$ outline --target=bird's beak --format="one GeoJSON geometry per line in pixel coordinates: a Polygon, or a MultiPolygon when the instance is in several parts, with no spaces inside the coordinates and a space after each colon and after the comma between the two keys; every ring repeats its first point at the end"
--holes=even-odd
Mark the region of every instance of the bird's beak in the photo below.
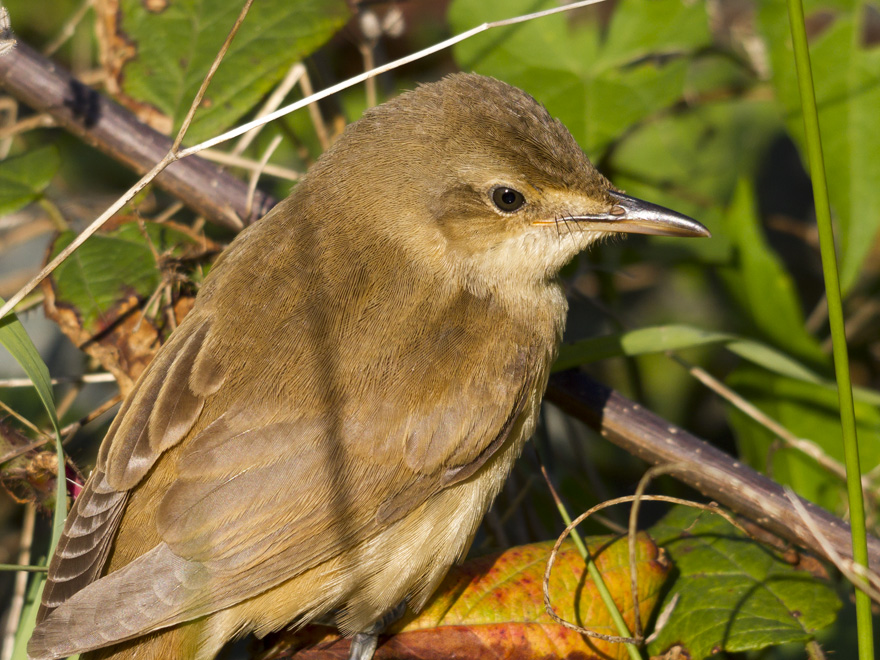
{"type": "Polygon", "coordinates": [[[692,218],[663,207],[614,191],[609,191],[610,195],[618,201],[607,213],[577,216],[565,218],[580,223],[594,225],[596,229],[609,232],[632,233],[665,236],[690,237],[710,237],[711,235],[707,228],[692,218]]]}

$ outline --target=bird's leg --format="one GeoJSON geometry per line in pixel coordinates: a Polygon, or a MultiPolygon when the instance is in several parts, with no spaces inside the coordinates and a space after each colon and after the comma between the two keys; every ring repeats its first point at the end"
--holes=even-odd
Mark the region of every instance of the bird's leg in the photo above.
{"type": "Polygon", "coordinates": [[[365,631],[354,634],[351,642],[348,660],[371,660],[377,647],[379,635],[391,624],[398,620],[406,612],[406,602],[404,601],[386,613],[365,631]]]}

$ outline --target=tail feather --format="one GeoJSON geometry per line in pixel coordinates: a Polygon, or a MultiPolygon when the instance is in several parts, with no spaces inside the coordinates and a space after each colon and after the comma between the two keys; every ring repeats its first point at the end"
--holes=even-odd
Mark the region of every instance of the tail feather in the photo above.
{"type": "Polygon", "coordinates": [[[210,574],[201,564],[187,561],[173,554],[166,544],[161,544],[137,560],[117,571],[90,584],[70,597],[50,613],[36,628],[28,646],[29,657],[33,660],[52,660],[118,643],[210,613],[192,607],[194,601],[205,593],[210,574]]]}
{"type": "Polygon", "coordinates": [[[127,498],[127,493],[113,490],[105,482],[103,473],[97,471],[89,480],[86,487],[77,499],[69,517],[70,522],[65,529],[54,554],[49,569],[49,579],[44,590],[37,621],[43,621],[53,610],[100,577],[113,537],[113,531],[119,523],[127,498]]]}

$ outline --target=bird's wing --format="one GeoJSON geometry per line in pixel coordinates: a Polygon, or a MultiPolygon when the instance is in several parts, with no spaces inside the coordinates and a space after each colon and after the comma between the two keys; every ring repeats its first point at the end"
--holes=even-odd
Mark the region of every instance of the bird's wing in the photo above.
{"type": "MultiPolygon", "coordinates": [[[[366,390],[358,383],[357,362],[332,384],[337,393],[321,405],[256,401],[248,384],[270,376],[256,372],[230,379],[212,357],[224,353],[211,342],[227,335],[211,332],[210,323],[195,318],[174,344],[160,354],[119,416],[111,441],[103,444],[97,467],[116,494],[109,521],[94,533],[85,552],[72,559],[64,556],[53,566],[51,580],[68,573],[72,561],[95,567],[81,574],[84,584],[96,578],[127,494],[159,460],[176,475],[158,507],[157,524],[163,542],[123,568],[81,589],[53,587],[47,606],[58,608],[38,631],[32,646],[63,644],[67,652],[105,645],[213,612],[256,595],[368,539],[442,489],[470,476],[504,443],[526,406],[533,405],[537,357],[525,347],[499,356],[495,341],[465,341],[457,330],[441,332],[427,320],[420,336],[401,354],[420,355],[430,338],[435,360],[423,373],[411,373],[415,367],[397,365],[406,378],[390,375],[401,387],[366,390]],[[190,434],[202,410],[213,422],[190,434]],[[223,400],[223,412],[215,415],[212,400],[223,400]],[[162,459],[163,452],[183,440],[180,448],[162,459]]],[[[100,521],[85,505],[77,507],[68,531],[100,521]]],[[[256,359],[246,369],[260,370],[256,359]]]]}
{"type": "Polygon", "coordinates": [[[37,618],[40,622],[53,610],[77,592],[100,577],[106,559],[127,498],[125,492],[120,492],[108,487],[103,473],[95,471],[73,506],[68,517],[68,522],[56,548],[50,567],[50,576],[45,586],[37,618]]]}
{"type": "MultiPolygon", "coordinates": [[[[226,413],[191,441],[179,456],[177,476],[160,505],[158,523],[161,537],[178,556],[203,563],[214,573],[231,576],[256,567],[262,576],[270,575],[276,562],[283,577],[290,577],[314,566],[368,537],[412,510],[436,492],[469,477],[502,446],[530,399],[536,372],[521,359],[521,373],[504,386],[475,381],[462,388],[454,401],[427,401],[420,407],[382,416],[379,404],[365,406],[374,417],[370,430],[332,415],[259,425],[250,411],[226,413]],[[383,444],[397,445],[394,455],[379,450],[374,456],[365,451],[383,444]],[[350,437],[351,432],[371,436],[350,437]]],[[[248,577],[241,581],[254,586],[256,578],[248,577]]],[[[238,600],[254,594],[238,593],[238,600]]]]}
{"type": "Polygon", "coordinates": [[[130,488],[140,481],[164,449],[180,441],[196,421],[206,397],[217,390],[222,380],[214,369],[214,362],[201,350],[210,325],[193,317],[189,324],[193,331],[179,333],[145,371],[108,431],[97,466],[73,506],[51,562],[38,616],[39,621],[77,592],[100,577],[113,539],[123,513],[130,488]]]}

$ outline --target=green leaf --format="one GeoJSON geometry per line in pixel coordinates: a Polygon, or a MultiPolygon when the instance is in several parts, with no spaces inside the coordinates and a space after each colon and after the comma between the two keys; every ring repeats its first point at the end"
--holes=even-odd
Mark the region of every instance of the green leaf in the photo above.
{"type": "Polygon", "coordinates": [[[679,597],[667,623],[658,636],[648,647],[651,655],[658,655],[675,644],[682,644],[693,660],[700,660],[721,651],[740,652],[759,649],[788,642],[807,642],[818,631],[832,624],[841,605],[830,586],[806,572],[796,570],[765,547],[747,538],[720,517],[686,507],[676,507],[648,532],[667,551],[678,572],[660,609],[679,597]]]}
{"type": "MultiPolygon", "coordinates": [[[[152,249],[161,254],[169,250],[175,255],[181,254],[185,245],[194,245],[194,239],[168,225],[155,223],[144,223],[149,242],[136,222],[122,224],[113,231],[93,236],[56,269],[52,276],[57,299],[73,309],[77,314],[85,331],[93,334],[103,329],[107,313],[133,294],[142,299],[149,298],[162,281],[162,272],[152,249]]],[[[74,239],[75,232],[63,232],[52,246],[50,256],[54,257],[74,239]]],[[[107,323],[115,322],[116,317],[111,315],[106,319],[107,323]]]]}
{"type": "MultiPolygon", "coordinates": [[[[64,453],[61,444],[60,427],[55,406],[49,371],[33,343],[14,313],[9,313],[0,320],[0,342],[20,365],[32,382],[55,430],[55,447],[58,460],[58,475],[56,481],[56,499],[50,548],[54,550],[62,531],[67,512],[67,500],[66,475],[64,453]]],[[[5,302],[0,297],[0,306],[5,302]]]]}
{"type": "MultiPolygon", "coordinates": [[[[756,177],[766,152],[774,137],[783,127],[776,108],[771,102],[751,99],[735,99],[718,102],[700,103],[681,112],[672,113],[643,124],[624,136],[610,154],[608,162],[616,184],[631,194],[674,209],[698,219],[714,233],[710,240],[675,241],[676,248],[699,255],[703,263],[723,263],[729,260],[732,247],[723,222],[723,210],[730,203],[740,179],[756,177]]],[[[702,58],[695,63],[692,72],[709,63],[702,58]]]]}
{"type": "Polygon", "coordinates": [[[16,631],[13,648],[12,660],[28,660],[26,647],[36,625],[36,618],[46,578],[46,573],[37,573],[32,576],[26,595],[24,605],[22,609],[20,621],[16,631]]]}
{"type": "MultiPolygon", "coordinates": [[[[796,436],[813,442],[832,458],[843,463],[844,457],[836,388],[827,384],[818,385],[788,378],[743,365],[730,375],[726,383],[788,429],[796,436]]],[[[831,510],[843,511],[845,504],[845,485],[840,478],[831,474],[802,452],[785,448],[771,449],[776,436],[747,416],[732,407],[728,409],[728,416],[737,438],[740,456],[755,468],[770,473],[776,481],[790,486],[800,495],[831,510]]],[[[859,440],[861,469],[866,474],[880,463],[880,412],[875,403],[865,402],[857,393],[855,407],[859,440]]]]}
{"type": "MultiPolygon", "coordinates": [[[[169,0],[160,11],[148,10],[149,3],[138,0],[121,0],[119,8],[119,37],[131,53],[118,75],[122,91],[137,104],[148,104],[171,118],[176,132],[212,62],[240,12],[242,3],[238,0],[218,0],[210,3],[193,0],[169,0]]],[[[254,106],[283,76],[288,68],[319,47],[345,23],[350,13],[344,0],[291,0],[284,2],[255,2],[210,85],[187,136],[187,143],[195,143],[228,128],[254,106]]]]}
{"type": "Polygon", "coordinates": [[[727,349],[743,358],[777,373],[814,383],[826,383],[817,374],[782,352],[764,344],[727,333],[716,332],[685,325],[666,325],[646,328],[588,339],[561,346],[558,358],[553,366],[554,372],[610,357],[633,356],[719,344],[723,344],[727,349]]]}
{"type": "Polygon", "coordinates": [[[0,163],[0,215],[11,213],[38,199],[53,177],[61,164],[57,149],[52,145],[31,150],[19,156],[10,157],[0,163]]]}
{"type": "MultiPolygon", "coordinates": [[[[38,395],[45,408],[56,431],[60,428],[58,423],[50,377],[48,369],[33,343],[14,313],[9,313],[0,320],[0,342],[20,365],[34,385],[38,395]]],[[[5,303],[0,297],[0,304],[5,303]]]]}
{"type": "MultiPolygon", "coordinates": [[[[633,124],[675,103],[682,97],[691,54],[710,43],[705,4],[673,0],[629,0],[616,6],[609,25],[603,26],[595,14],[581,16],[575,21],[562,14],[488,32],[457,45],[453,53],[461,68],[497,77],[527,90],[547,106],[550,112],[565,124],[588,153],[595,156],[633,124]]],[[[527,0],[455,0],[450,7],[448,18],[454,31],[463,31],[484,22],[556,6],[555,2],[527,0]]]]}
{"type": "MultiPolygon", "coordinates": [[[[856,0],[815,0],[805,3],[808,21],[812,11],[821,10],[832,22],[810,43],[811,57],[830,199],[837,220],[841,286],[844,293],[852,287],[880,229],[880,158],[880,133],[877,129],[877,110],[880,106],[880,49],[865,44],[863,37],[865,18],[877,4],[856,0]]],[[[772,82],[784,110],[790,133],[805,155],[804,128],[785,3],[765,1],[760,2],[758,26],[766,44],[773,73],[772,82]]]]}
{"type": "Polygon", "coordinates": [[[800,303],[793,280],[764,238],[756,213],[754,196],[750,184],[741,180],[725,219],[725,232],[734,246],[734,258],[731,266],[719,269],[720,274],[743,317],[756,331],[787,351],[802,359],[818,364],[827,364],[827,358],[816,340],[806,331],[800,303]]]}

